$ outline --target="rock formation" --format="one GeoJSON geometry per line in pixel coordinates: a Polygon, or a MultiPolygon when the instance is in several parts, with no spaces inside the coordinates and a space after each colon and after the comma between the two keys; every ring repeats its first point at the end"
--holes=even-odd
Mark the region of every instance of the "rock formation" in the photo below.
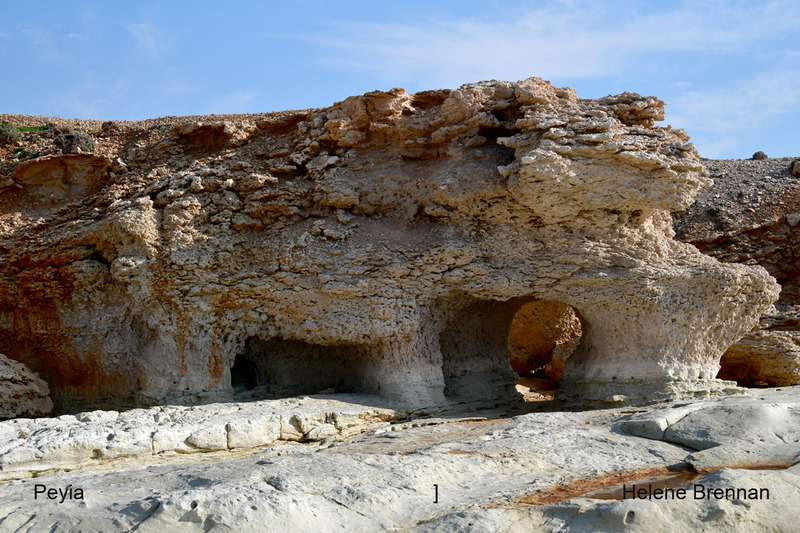
{"type": "Polygon", "coordinates": [[[721,359],[721,368],[718,378],[735,381],[741,385],[750,386],[757,385],[780,386],[800,385],[800,333],[796,328],[792,331],[772,331],[756,330],[747,334],[724,353],[721,359]]]}
{"type": "Polygon", "coordinates": [[[224,451],[249,451],[290,442],[316,442],[352,436],[407,416],[408,412],[377,405],[381,398],[352,395],[320,397],[191,406],[162,406],[124,411],[101,410],[51,418],[9,420],[0,424],[0,481],[39,474],[55,469],[91,466],[124,458],[146,461],[153,458],[224,451]]]}
{"type": "Polygon", "coordinates": [[[554,384],[558,384],[563,375],[565,362],[578,346],[582,332],[580,319],[570,306],[556,302],[545,300],[537,300],[523,305],[515,315],[510,325],[508,339],[511,367],[521,376],[529,376],[532,371],[541,370],[554,384]]]}
{"type": "Polygon", "coordinates": [[[21,363],[9,359],[4,355],[0,353],[0,420],[21,417],[38,417],[50,415],[53,408],[53,403],[49,396],[49,390],[47,385],[42,379],[21,363]]]}
{"type": "Polygon", "coordinates": [[[759,161],[739,160],[709,160],[705,162],[714,180],[713,186],[701,192],[696,203],[684,212],[676,214],[676,228],[681,239],[693,244],[701,251],[721,261],[763,266],[781,285],[780,299],[764,314],[756,327],[728,349],[721,359],[720,379],[734,380],[745,386],[784,386],[800,384],[800,264],[797,260],[800,255],[800,182],[792,174],[793,158],[779,158],[759,161]]]}
{"type": "Polygon", "coordinates": [[[355,96],[324,109],[205,121],[166,120],[98,129],[95,154],[51,154],[18,164],[4,180],[0,196],[0,348],[43,375],[62,410],[86,399],[107,405],[230,396],[236,386],[261,388],[276,395],[334,390],[368,392],[418,405],[440,405],[448,399],[495,399],[514,392],[507,347],[509,324],[522,305],[543,298],[573,307],[582,325],[581,343],[565,363],[562,391],[585,398],[660,398],[713,390],[722,352],[751,328],[777,297],[778,286],[763,268],[721,263],[674,239],[669,211],[685,209],[709,179],[684,131],[653,126],[664,117],[663,101],[630,93],[589,100],[535,78],[515,83],[494,81],[408,95],[401,89],[355,96]]]}

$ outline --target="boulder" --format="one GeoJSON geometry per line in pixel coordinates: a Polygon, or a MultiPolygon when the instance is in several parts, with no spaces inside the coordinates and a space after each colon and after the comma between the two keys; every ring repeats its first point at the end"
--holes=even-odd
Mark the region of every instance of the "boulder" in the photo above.
{"type": "Polygon", "coordinates": [[[105,157],[91,154],[70,154],[66,155],[51,155],[20,163],[9,178],[18,185],[17,196],[4,199],[0,199],[0,203],[8,205],[5,211],[13,205],[19,208],[20,200],[32,202],[28,209],[35,210],[48,205],[64,206],[91,196],[101,190],[107,177],[107,171],[112,162],[105,157]],[[19,190],[24,191],[24,196],[19,190]]]}
{"type": "Polygon", "coordinates": [[[0,419],[7,419],[19,417],[41,417],[50,415],[53,408],[53,403],[49,395],[49,389],[46,382],[24,365],[16,361],[9,359],[4,355],[0,353],[0,419]]]}
{"type": "Polygon", "coordinates": [[[13,176],[25,189],[0,189],[0,244],[8,256],[0,269],[0,346],[46,378],[58,404],[65,408],[78,402],[156,403],[230,397],[235,386],[259,387],[276,396],[331,390],[374,393],[422,407],[467,399],[493,401],[515,395],[507,338],[513,317],[528,301],[549,300],[573,307],[583,326],[580,344],[566,362],[561,386],[564,397],[649,399],[706,393],[720,384],[713,381],[723,351],[756,324],[759,315],[777,298],[778,286],[762,267],[723,264],[674,239],[669,212],[689,206],[698,190],[711,182],[685,132],[654,125],[665,117],[663,101],[630,93],[596,99],[579,99],[573,90],[533,78],[517,82],[491,81],[410,95],[400,88],[351,97],[328,108],[174,126],[146,139],[138,128],[105,161],[124,157],[129,171],[112,179],[78,178],[66,158],[101,156],[62,156],[51,174],[30,170],[36,177],[13,176]],[[59,199],[50,211],[43,211],[40,198],[51,190],[59,199]],[[232,367],[251,373],[233,384],[232,367]]]}

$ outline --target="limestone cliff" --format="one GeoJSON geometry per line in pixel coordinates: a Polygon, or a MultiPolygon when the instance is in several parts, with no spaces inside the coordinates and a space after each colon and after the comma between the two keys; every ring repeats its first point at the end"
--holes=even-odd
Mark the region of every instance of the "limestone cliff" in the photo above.
{"type": "Polygon", "coordinates": [[[98,143],[94,153],[40,155],[7,170],[0,193],[0,350],[39,373],[49,383],[55,402],[155,402],[232,394],[233,386],[268,388],[277,395],[321,390],[374,392],[417,405],[439,404],[449,399],[497,398],[513,392],[508,350],[508,327],[520,306],[540,298],[572,306],[581,322],[582,341],[564,365],[563,391],[599,400],[613,394],[652,398],[710,389],[723,351],[752,327],[777,296],[778,286],[763,268],[721,263],[674,239],[669,212],[686,208],[709,179],[684,131],[654,126],[665,115],[662,101],[629,93],[589,101],[533,77],[516,83],[494,81],[414,94],[398,89],[352,97],[325,109],[200,121],[173,119],[104,125],[91,133],[98,143]]]}
{"type": "Polygon", "coordinates": [[[701,251],[720,261],[762,266],[781,284],[780,297],[773,308],[763,315],[757,327],[729,348],[721,359],[720,378],[734,380],[745,386],[784,386],[800,384],[800,264],[797,259],[800,255],[800,179],[793,173],[795,158],[744,160],[705,160],[704,164],[715,181],[713,186],[703,190],[690,208],[675,215],[675,227],[679,238],[694,245],[701,251]]]}

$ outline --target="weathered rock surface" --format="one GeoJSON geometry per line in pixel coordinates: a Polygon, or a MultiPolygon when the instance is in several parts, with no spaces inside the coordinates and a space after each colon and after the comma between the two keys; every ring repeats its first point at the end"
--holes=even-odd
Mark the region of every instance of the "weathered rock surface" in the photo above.
{"type": "Polygon", "coordinates": [[[719,379],[732,380],[746,386],[758,385],[783,386],[800,384],[800,329],[788,331],[756,330],[746,335],[725,352],[721,360],[721,369],[718,375],[719,379]]]}
{"type": "Polygon", "coordinates": [[[524,303],[545,298],[574,307],[584,327],[580,344],[564,365],[563,394],[594,398],[659,399],[711,390],[723,351],[752,327],[777,296],[777,286],[762,268],[720,263],[673,239],[669,212],[688,207],[699,189],[711,183],[684,131],[653,126],[664,117],[663,101],[628,93],[590,101],[534,78],[515,83],[494,81],[414,94],[398,89],[352,97],[329,108],[268,116],[171,125],[157,122],[97,131],[97,153],[55,156],[20,164],[9,177],[17,185],[0,190],[0,347],[45,377],[62,411],[88,399],[98,405],[156,403],[228,396],[237,385],[264,387],[276,396],[332,390],[375,393],[421,406],[466,398],[493,400],[514,393],[506,340],[511,319],[524,303]],[[59,172],[41,172],[42,165],[58,165],[59,172]]]}
{"type": "Polygon", "coordinates": [[[557,302],[545,300],[538,300],[523,305],[513,318],[509,328],[508,341],[511,367],[521,376],[527,376],[537,369],[542,369],[544,374],[556,385],[562,377],[566,361],[579,345],[582,332],[580,320],[571,307],[557,302]]]}
{"type": "MultiPolygon", "coordinates": [[[[799,466],[776,470],[760,469],[776,465],[769,453],[778,445],[800,452],[800,389],[750,391],[742,397],[669,405],[657,411],[634,413],[622,408],[583,412],[541,411],[514,416],[498,411],[483,411],[484,417],[434,414],[432,418],[381,424],[373,430],[343,439],[273,446],[256,455],[203,451],[188,454],[161,454],[159,464],[124,463],[88,468],[84,463],[74,472],[40,472],[37,477],[0,483],[0,529],[11,531],[131,530],[142,531],[263,531],[264,527],[284,531],[674,531],[784,531],[798,516],[799,466]],[[667,474],[687,488],[689,497],[683,500],[622,498],[622,483],[646,485],[667,474]],[[733,470],[745,462],[702,464],[697,456],[717,450],[734,451],[745,444],[758,460],[747,462],[754,470],[733,470]],[[769,490],[769,499],[694,497],[694,487],[769,490]],[[70,497],[51,500],[36,491],[36,485],[72,492],[70,497]],[[686,471],[694,463],[708,473],[696,476],[686,471]],[[81,488],[81,499],[73,496],[81,488]]],[[[107,445],[107,422],[86,418],[83,431],[99,448],[107,445]]],[[[305,412],[320,413],[331,410],[330,399],[303,399],[305,412]]],[[[364,407],[339,403],[332,408],[338,412],[362,412],[364,407]]],[[[263,412],[284,409],[282,401],[262,402],[263,412]]],[[[196,417],[197,431],[216,428],[219,421],[210,418],[205,425],[196,417]]],[[[165,419],[159,432],[182,423],[165,419]]],[[[55,428],[64,422],[52,419],[40,422],[55,428]]],[[[800,459],[797,455],[782,467],[800,459]]]]}
{"type": "Polygon", "coordinates": [[[684,212],[675,214],[675,228],[679,238],[692,243],[702,251],[722,261],[763,266],[781,285],[781,295],[774,307],[764,314],[756,328],[730,347],[722,357],[719,378],[735,381],[741,385],[790,385],[800,383],[800,355],[797,348],[800,331],[800,240],[800,183],[791,172],[793,158],[779,158],[759,161],[741,160],[708,160],[704,162],[715,183],[698,194],[697,202],[684,212]]]}
{"type": "Polygon", "coordinates": [[[715,404],[710,403],[688,404],[674,408],[658,409],[634,416],[620,424],[620,428],[627,433],[678,444],[699,451],[686,457],[685,461],[700,472],[722,467],[744,467],[755,464],[767,464],[771,463],[792,464],[800,462],[800,412],[798,408],[796,387],[785,390],[772,391],[761,395],[756,390],[749,396],[729,399],[715,404]],[[753,402],[753,396],[758,396],[760,401],[753,402]]]}
{"type": "Polygon", "coordinates": [[[191,407],[167,406],[130,410],[125,412],[99,411],[60,416],[56,418],[22,419],[0,422],[0,479],[24,477],[52,469],[103,464],[121,458],[145,461],[152,458],[217,451],[248,450],[284,442],[308,442],[338,439],[402,417],[407,413],[391,409],[380,398],[338,394],[335,399],[312,398],[298,398],[275,401],[204,405],[191,407]]]}
{"type": "Polygon", "coordinates": [[[50,398],[47,383],[24,365],[8,358],[0,353],[0,420],[19,417],[26,417],[47,416],[51,414],[53,408],[53,404],[50,398]]]}

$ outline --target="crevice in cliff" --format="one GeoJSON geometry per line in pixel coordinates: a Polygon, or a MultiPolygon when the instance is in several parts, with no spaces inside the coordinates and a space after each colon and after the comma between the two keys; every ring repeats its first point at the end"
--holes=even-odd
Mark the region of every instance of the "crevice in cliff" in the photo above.
{"type": "Polygon", "coordinates": [[[225,124],[191,124],[179,126],[173,130],[177,137],[178,144],[183,148],[186,153],[197,153],[215,151],[221,150],[231,139],[231,133],[225,128],[225,124]]]}
{"type": "Polygon", "coordinates": [[[258,367],[249,359],[243,355],[236,355],[234,363],[231,369],[231,385],[235,392],[239,392],[247,390],[252,390],[260,385],[258,367]]]}
{"type": "Polygon", "coordinates": [[[95,248],[89,255],[83,258],[83,260],[91,260],[109,267],[111,266],[111,261],[108,260],[103,252],[95,248]]]}
{"type": "Polygon", "coordinates": [[[451,92],[448,90],[431,90],[429,91],[423,91],[413,94],[411,105],[415,108],[424,111],[442,105],[451,92]]]}
{"type": "Polygon", "coordinates": [[[515,149],[498,143],[498,139],[504,137],[510,137],[522,132],[517,128],[510,127],[500,124],[500,125],[488,127],[481,127],[478,131],[478,135],[483,137],[487,140],[479,149],[489,152],[489,155],[495,160],[499,166],[503,166],[511,164],[515,159],[515,149]]]}
{"type": "Polygon", "coordinates": [[[511,137],[524,133],[521,129],[516,126],[517,120],[523,117],[519,107],[513,106],[503,109],[494,109],[489,112],[498,122],[496,126],[479,128],[478,135],[485,137],[489,146],[495,147],[496,155],[499,155],[501,165],[507,165],[511,163],[515,160],[515,149],[499,143],[497,139],[511,137]]]}

